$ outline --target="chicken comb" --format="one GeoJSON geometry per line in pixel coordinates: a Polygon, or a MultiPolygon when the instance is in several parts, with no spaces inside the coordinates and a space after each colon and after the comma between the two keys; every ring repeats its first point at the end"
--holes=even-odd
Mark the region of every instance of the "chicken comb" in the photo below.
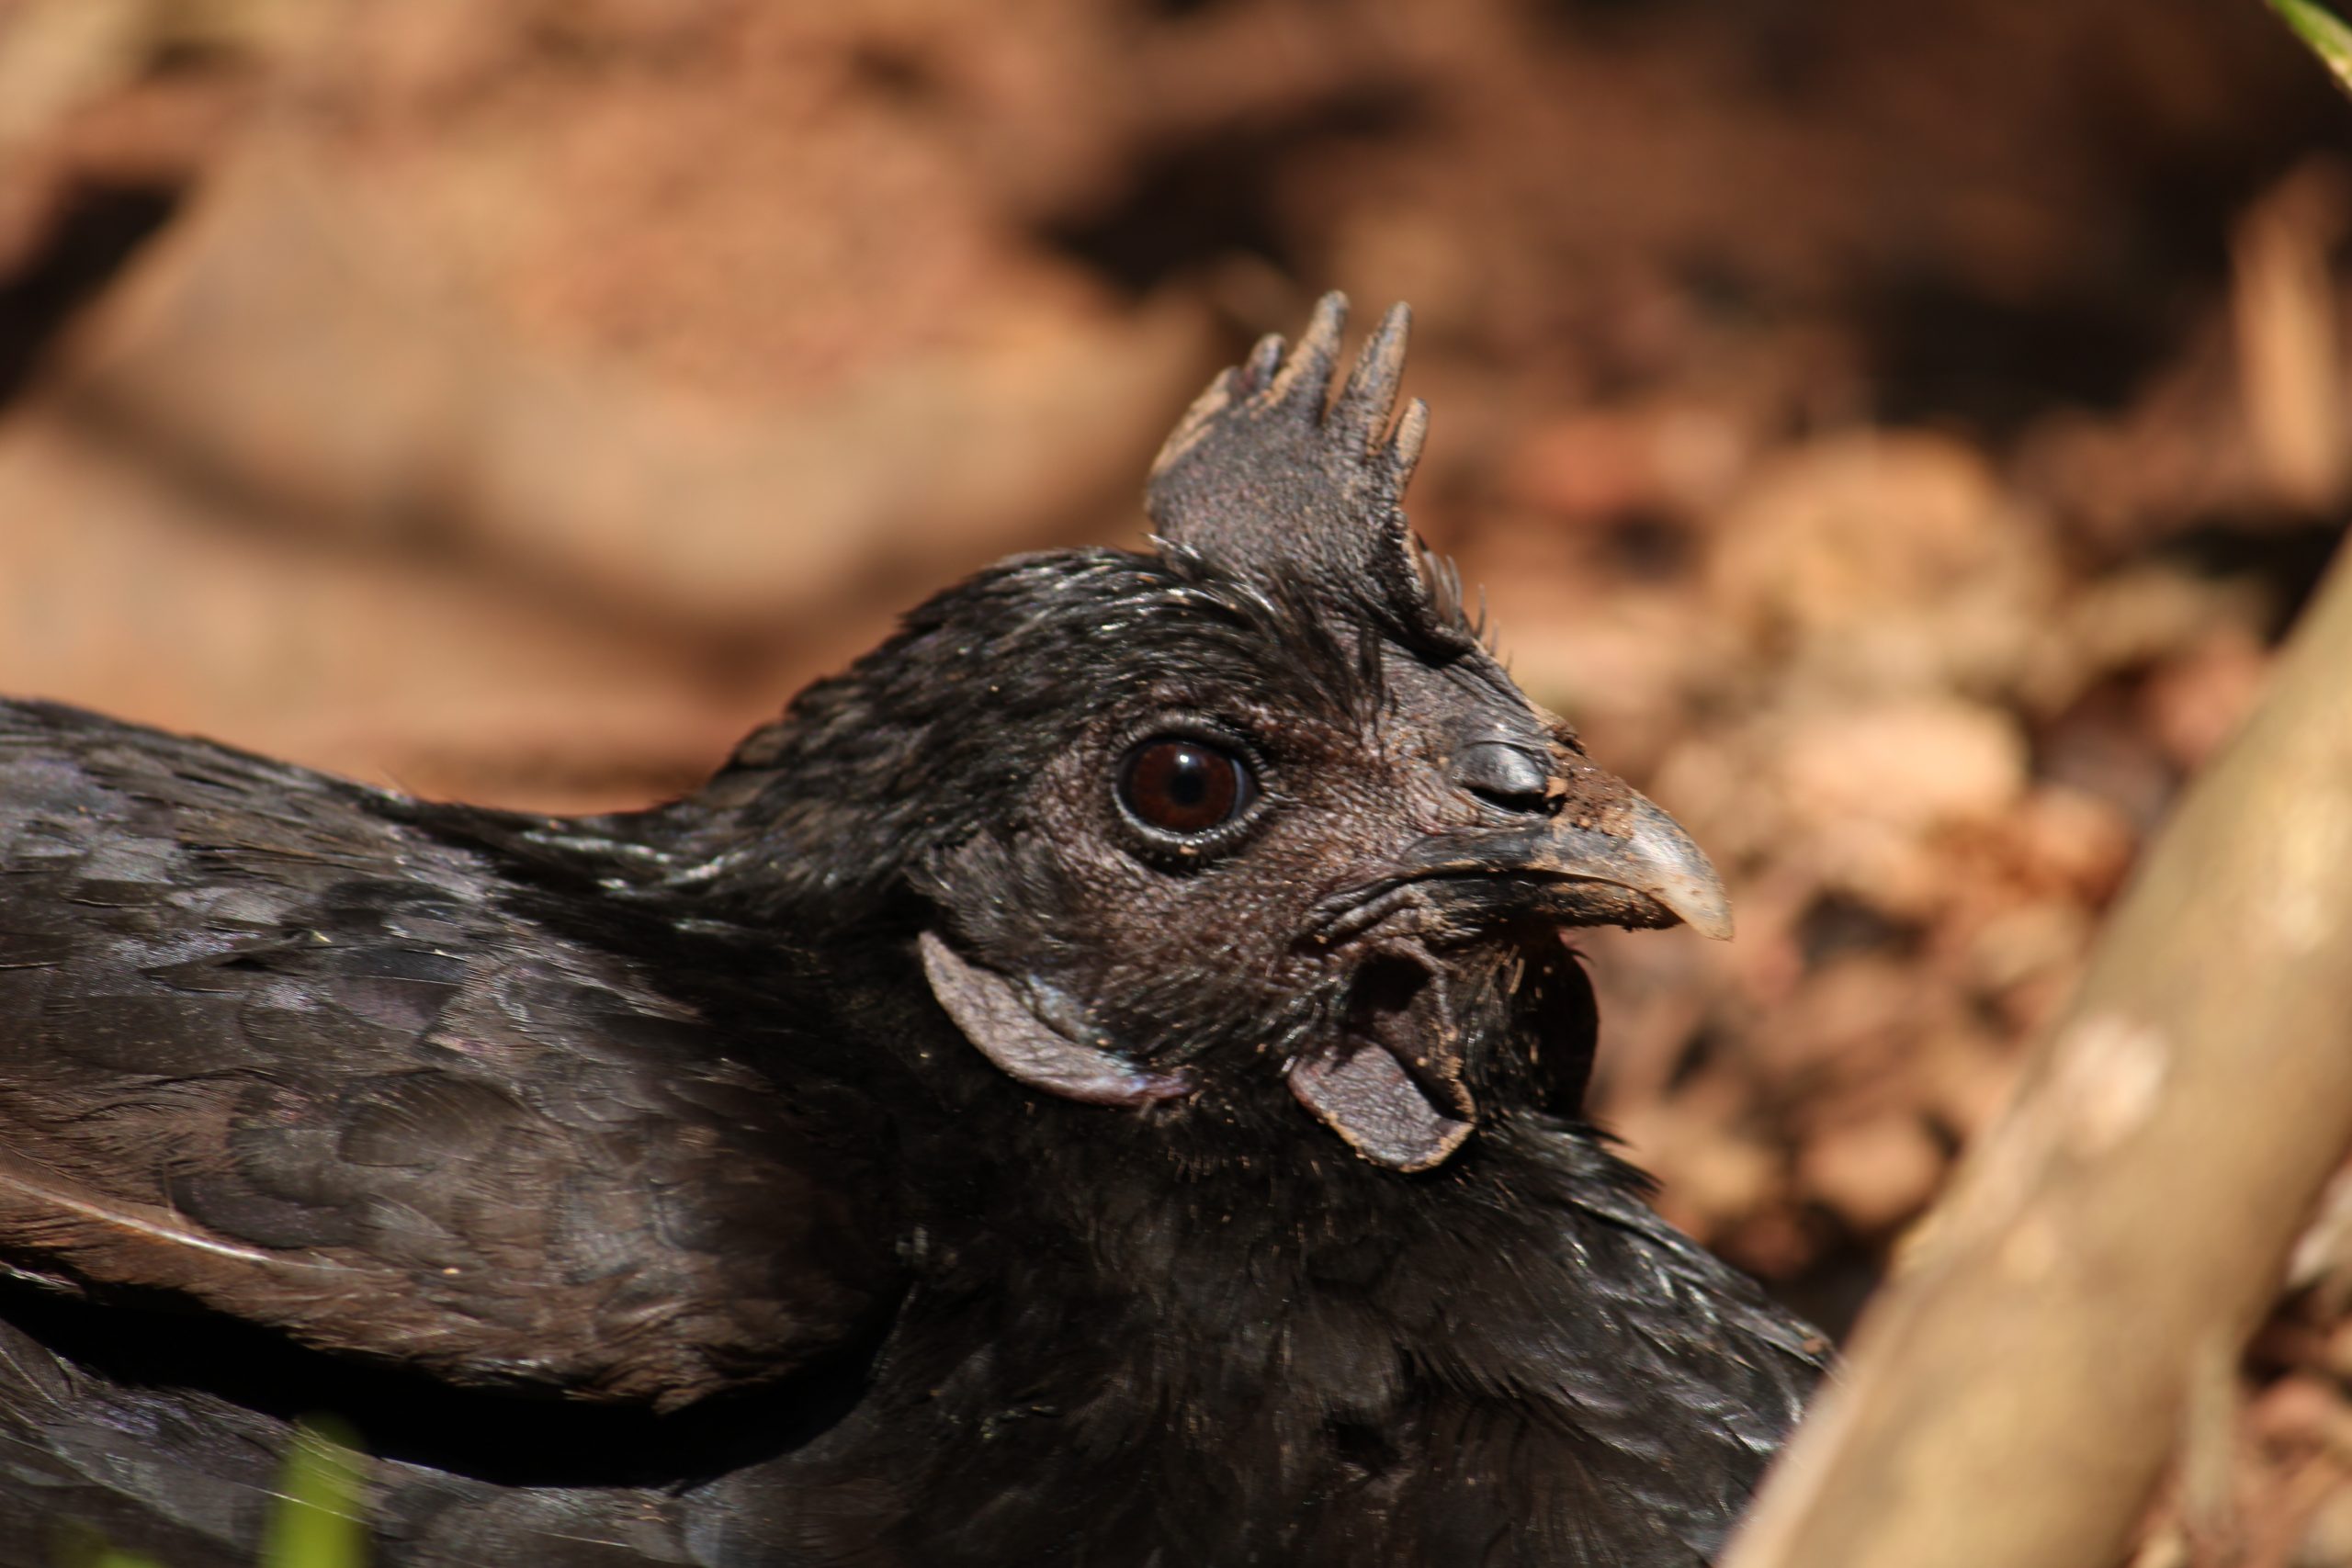
{"type": "Polygon", "coordinates": [[[1222,371],[1181,419],[1152,465],[1146,495],[1146,511],[1163,540],[1244,575],[1298,578],[1342,600],[1372,597],[1407,629],[1450,643],[1474,639],[1442,571],[1420,549],[1401,510],[1401,497],[1420,454],[1428,429],[1428,406],[1415,398],[1395,417],[1411,321],[1407,305],[1392,305],[1364,344],[1335,399],[1331,394],[1349,307],[1344,294],[1323,295],[1295,346],[1273,333],[1261,339],[1242,364],[1222,371]]]}

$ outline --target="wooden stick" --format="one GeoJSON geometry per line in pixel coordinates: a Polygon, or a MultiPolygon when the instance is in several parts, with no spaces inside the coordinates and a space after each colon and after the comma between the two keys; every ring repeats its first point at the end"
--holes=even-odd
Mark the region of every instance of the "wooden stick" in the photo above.
{"type": "Polygon", "coordinates": [[[2010,1110],[1969,1155],[1918,1245],[1862,1318],[1847,1361],[1766,1484],[1723,1568],[2092,1568],[2116,1561],[2181,1429],[2185,1397],[2199,1367],[2233,1355],[2277,1292],[2287,1254],[2324,1181],[2352,1144],[2352,569],[2341,556],[2278,665],[2269,694],[2246,729],[2194,784],[2149,852],[2099,939],[2079,994],[2029,1066],[2010,1110]]]}

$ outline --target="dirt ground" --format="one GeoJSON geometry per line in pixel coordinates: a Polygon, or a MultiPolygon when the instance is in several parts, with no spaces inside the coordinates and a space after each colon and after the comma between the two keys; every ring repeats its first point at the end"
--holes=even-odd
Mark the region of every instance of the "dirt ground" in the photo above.
{"type": "MultiPolygon", "coordinates": [[[[2270,649],[2335,547],[2352,487],[2345,243],[2352,215],[2352,115],[2255,0],[0,0],[0,690],[63,698],[426,793],[557,810],[644,801],[688,784],[800,683],[872,642],[920,594],[1009,549],[1138,538],[1142,465],[1190,393],[1260,331],[1295,329],[1321,288],[1417,309],[1413,387],[1436,412],[1413,517],[1487,593],[1517,674],[1694,831],[1734,885],[1739,941],[1609,934],[1589,944],[1604,996],[1602,1116],[1660,1178],[1671,1216],[1842,1331],[2073,979],[2099,916],[2179,785],[2260,696],[2270,649]]],[[[2352,1564],[2352,1195],[2248,1359],[2238,1407],[2199,1414],[2138,1567],[2352,1564]]]]}

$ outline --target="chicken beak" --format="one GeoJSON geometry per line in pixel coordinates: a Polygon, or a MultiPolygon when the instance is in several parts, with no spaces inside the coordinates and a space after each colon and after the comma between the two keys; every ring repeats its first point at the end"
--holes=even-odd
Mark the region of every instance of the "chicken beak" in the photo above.
{"type": "Polygon", "coordinates": [[[1680,826],[1653,803],[1616,779],[1589,769],[1551,817],[1525,827],[1463,830],[1433,837],[1413,859],[1415,874],[1463,879],[1474,888],[1481,875],[1510,879],[1514,902],[1567,925],[1661,926],[1680,921],[1709,939],[1728,940],[1734,930],[1726,890],[1709,861],[1680,826]]]}
{"type": "Polygon", "coordinates": [[[1614,831],[1559,823],[1536,849],[1530,868],[1625,889],[1651,899],[1703,937],[1728,941],[1735,930],[1727,893],[1711,863],[1680,825],[1647,798],[1629,790],[1623,823],[1614,831]]]}

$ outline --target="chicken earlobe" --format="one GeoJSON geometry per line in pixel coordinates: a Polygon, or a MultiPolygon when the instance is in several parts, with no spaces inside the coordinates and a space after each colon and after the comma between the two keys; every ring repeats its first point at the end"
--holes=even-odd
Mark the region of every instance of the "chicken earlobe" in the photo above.
{"type": "Polygon", "coordinates": [[[1196,1085],[1188,1072],[1152,1072],[1116,1054],[1106,1040],[1080,1039],[1085,1028],[1078,1009],[1060,994],[1035,982],[1018,982],[967,962],[935,933],[926,931],[917,939],[921,958],[934,998],[973,1045],[1006,1074],[1027,1086],[1068,1099],[1105,1105],[1140,1106],[1191,1094],[1196,1085]]]}
{"type": "Polygon", "coordinates": [[[1446,1161],[1474,1132],[1474,1123],[1445,1115],[1419,1089],[1393,1053],[1371,1043],[1350,1040],[1320,1043],[1295,1060],[1286,1077],[1295,1097],[1363,1158],[1407,1173],[1432,1168],[1446,1161]]]}
{"type": "Polygon", "coordinates": [[[1452,1007],[1445,971],[1414,942],[1385,949],[1360,968],[1335,1032],[1301,1051],[1290,1063],[1285,1077],[1295,1097],[1363,1158],[1407,1173],[1432,1168],[1451,1157],[1475,1131],[1476,1111],[1464,1077],[1463,1037],[1452,1007]]]}

